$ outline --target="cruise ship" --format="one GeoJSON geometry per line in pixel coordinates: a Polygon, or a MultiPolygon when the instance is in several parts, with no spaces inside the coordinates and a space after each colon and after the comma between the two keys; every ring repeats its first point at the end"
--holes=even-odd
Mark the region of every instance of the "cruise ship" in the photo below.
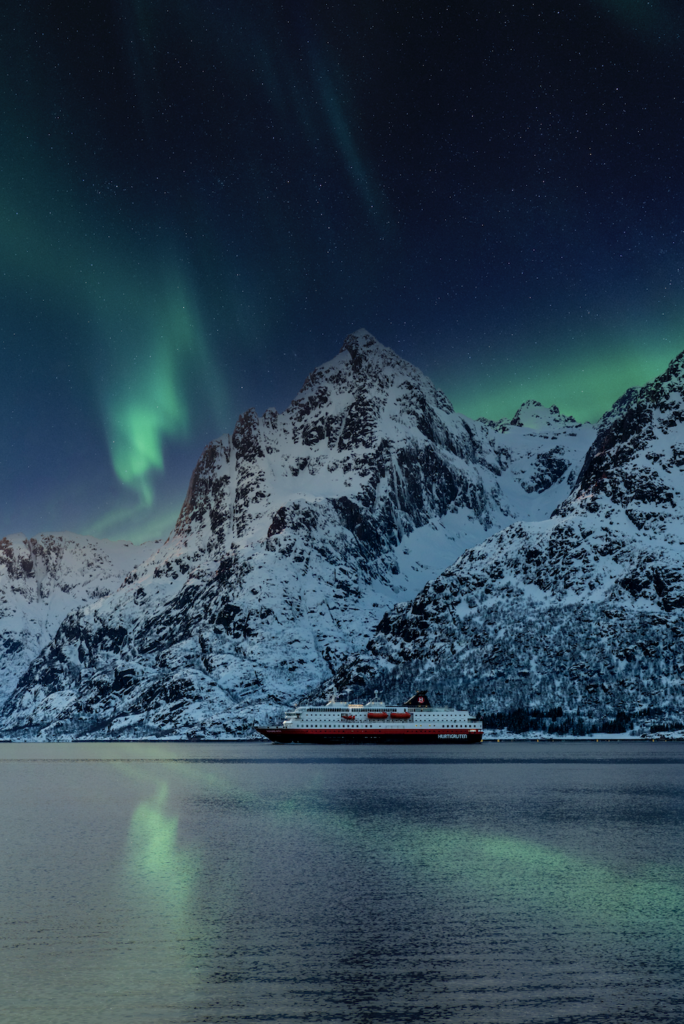
{"type": "Polygon", "coordinates": [[[427,691],[419,691],[404,704],[390,706],[377,699],[379,691],[375,691],[375,699],[366,704],[340,702],[336,691],[328,704],[297,706],[287,715],[280,727],[257,727],[257,731],[270,740],[285,743],[411,743],[415,744],[438,743],[480,743],[483,737],[482,724],[464,711],[431,707],[427,691]]]}

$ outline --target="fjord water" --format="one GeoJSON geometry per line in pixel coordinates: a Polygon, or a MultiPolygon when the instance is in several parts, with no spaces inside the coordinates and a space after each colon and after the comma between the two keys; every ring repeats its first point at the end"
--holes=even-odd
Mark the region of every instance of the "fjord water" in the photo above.
{"type": "Polygon", "coordinates": [[[277,747],[266,743],[200,744],[7,744],[0,746],[0,1019],[6,1024],[194,1024],[198,1022],[518,1022],[682,1022],[684,953],[684,748],[679,743],[490,743],[466,749],[277,747]]]}

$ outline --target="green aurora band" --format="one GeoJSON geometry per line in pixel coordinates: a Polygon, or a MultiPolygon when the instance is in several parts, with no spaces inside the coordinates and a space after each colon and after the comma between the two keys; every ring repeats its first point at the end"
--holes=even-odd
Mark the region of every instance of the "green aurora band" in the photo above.
{"type": "Polygon", "coordinates": [[[563,414],[572,416],[579,422],[597,422],[628,389],[642,386],[664,372],[670,361],[684,349],[684,330],[673,317],[665,330],[654,331],[647,323],[641,331],[632,327],[619,336],[587,338],[580,348],[567,346],[564,355],[559,355],[557,346],[550,347],[548,356],[541,356],[535,351],[516,355],[515,364],[485,358],[461,362],[457,369],[435,374],[435,381],[447,394],[457,412],[475,419],[481,417],[493,420],[512,417],[521,404],[528,400],[536,400],[546,407],[557,406],[563,414]]]}
{"type": "Polygon", "coordinates": [[[163,443],[165,439],[187,436],[190,417],[190,400],[185,386],[197,369],[206,370],[209,364],[208,352],[202,336],[197,309],[180,282],[169,282],[167,288],[160,288],[140,317],[142,329],[138,335],[139,348],[133,356],[133,367],[119,368],[117,385],[105,390],[101,397],[113,466],[119,480],[138,494],[142,504],[149,508],[153,502],[152,474],[164,470],[163,443]]]}
{"type": "Polygon", "coordinates": [[[48,177],[41,191],[51,196],[49,211],[28,207],[6,187],[0,193],[0,262],[18,285],[30,282],[31,289],[73,318],[75,332],[87,322],[91,349],[83,356],[90,366],[114,470],[119,481],[136,494],[141,506],[151,508],[154,498],[153,475],[164,470],[164,442],[187,435],[192,418],[192,396],[196,395],[198,407],[209,404],[218,418],[225,399],[220,377],[206,343],[193,288],[179,261],[169,257],[171,246],[151,252],[134,237],[123,237],[110,224],[106,230],[89,223],[82,212],[62,198],[66,190],[48,177]]]}

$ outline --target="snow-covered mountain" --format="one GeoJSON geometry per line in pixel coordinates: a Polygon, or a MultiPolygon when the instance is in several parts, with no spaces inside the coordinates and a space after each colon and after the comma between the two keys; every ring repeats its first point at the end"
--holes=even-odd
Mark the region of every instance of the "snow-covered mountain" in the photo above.
{"type": "Polygon", "coordinates": [[[597,431],[530,402],[510,422],[473,422],[456,414],[447,399],[421,372],[361,330],[349,336],[338,356],[312,373],[286,412],[244,413],[233,432],[208,445],[196,468],[175,529],[169,540],[127,576],[122,588],[68,615],[44,650],[33,660],[4,709],[4,728],[24,736],[113,735],[219,736],[244,731],[265,711],[321,684],[352,652],[366,648],[378,620],[399,600],[410,598],[465,551],[514,521],[545,518],[570,492],[597,431]]]}
{"type": "Polygon", "coordinates": [[[118,588],[138,561],[143,561],[154,551],[155,544],[136,545],[97,540],[65,532],[43,534],[31,539],[17,534],[0,539],[0,703],[8,696],[29,664],[53,638],[60,624],[69,613],[106,596],[118,588]]]}
{"type": "Polygon", "coordinates": [[[684,713],[684,353],[652,384],[628,392],[603,419],[572,492],[545,522],[518,522],[460,556],[451,567],[427,584],[414,599],[385,614],[364,654],[351,659],[338,674],[337,683],[381,684],[389,692],[422,682],[451,700],[489,713],[514,708],[562,709],[596,722],[621,712],[626,718],[647,712],[652,720],[671,721],[684,713]]]}

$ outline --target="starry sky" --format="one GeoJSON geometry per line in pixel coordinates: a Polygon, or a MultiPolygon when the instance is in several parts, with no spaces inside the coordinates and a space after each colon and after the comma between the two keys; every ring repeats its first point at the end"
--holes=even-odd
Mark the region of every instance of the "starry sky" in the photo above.
{"type": "Polygon", "coordinates": [[[166,535],[178,512],[194,465],[207,441],[227,430],[247,407],[284,409],[312,368],[335,355],[347,333],[363,326],[427,373],[466,415],[500,418],[531,397],[582,419],[596,419],[625,389],[653,378],[684,346],[684,14],[680,0],[607,0],[435,2],[296,0],[19,0],[0,11],[0,534],[66,529],[97,536],[141,540],[166,535]]]}

